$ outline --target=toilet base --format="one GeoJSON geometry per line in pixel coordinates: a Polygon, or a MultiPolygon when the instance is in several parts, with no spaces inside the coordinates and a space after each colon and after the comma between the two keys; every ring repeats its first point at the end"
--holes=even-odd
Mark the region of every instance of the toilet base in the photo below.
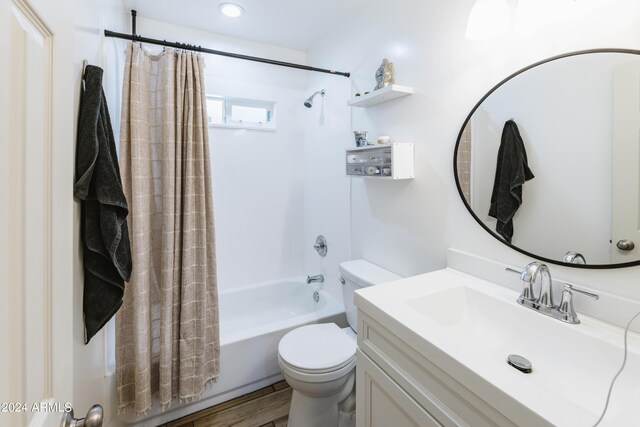
{"type": "Polygon", "coordinates": [[[340,412],[341,403],[350,397],[355,391],[355,371],[352,371],[343,388],[333,394],[321,397],[317,396],[309,396],[293,388],[293,391],[287,427],[352,427],[351,422],[354,417],[341,415],[340,412]]]}

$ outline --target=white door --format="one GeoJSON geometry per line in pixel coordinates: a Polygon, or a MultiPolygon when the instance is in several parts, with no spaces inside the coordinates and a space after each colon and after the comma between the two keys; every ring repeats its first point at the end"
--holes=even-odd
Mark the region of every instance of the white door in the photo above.
{"type": "Polygon", "coordinates": [[[66,403],[70,405],[73,389],[72,316],[72,219],[73,149],[74,78],[72,74],[73,34],[73,19],[71,3],[67,0],[0,0],[0,278],[0,426],[59,426],[66,403]]]}
{"type": "Polygon", "coordinates": [[[640,60],[615,67],[613,79],[613,160],[612,164],[613,172],[612,180],[613,184],[612,193],[612,223],[611,254],[612,262],[619,263],[634,261],[640,259],[640,80],[640,60]],[[631,250],[619,249],[618,244],[626,240],[632,242],[636,246],[631,250]]]}

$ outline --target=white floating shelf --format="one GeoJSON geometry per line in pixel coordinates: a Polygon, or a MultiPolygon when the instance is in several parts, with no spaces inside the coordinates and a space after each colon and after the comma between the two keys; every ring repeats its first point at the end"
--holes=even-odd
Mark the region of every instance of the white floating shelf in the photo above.
{"type": "Polygon", "coordinates": [[[397,85],[393,84],[372,92],[368,94],[352,98],[348,103],[349,106],[356,107],[368,107],[398,98],[410,95],[414,93],[414,89],[411,87],[397,85]]]}

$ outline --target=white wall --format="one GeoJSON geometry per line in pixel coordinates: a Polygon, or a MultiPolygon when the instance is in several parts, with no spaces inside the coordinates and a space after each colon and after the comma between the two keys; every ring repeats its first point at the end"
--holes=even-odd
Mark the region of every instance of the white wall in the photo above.
{"type": "MultiPolygon", "coordinates": [[[[97,403],[103,405],[105,412],[105,426],[110,424],[117,412],[114,397],[114,389],[108,376],[109,368],[107,359],[108,349],[114,348],[113,320],[101,331],[93,337],[88,345],[84,346],[84,328],[82,308],[83,280],[81,245],[79,234],[80,206],[77,202],[74,218],[74,253],[77,254],[74,266],[74,300],[72,305],[74,313],[73,347],[74,369],[74,397],[72,402],[76,417],[83,417],[91,406],[97,403]]],[[[91,64],[104,68],[103,85],[116,137],[119,133],[120,99],[122,68],[123,64],[114,53],[125,48],[122,41],[108,40],[102,39],[102,33],[105,28],[117,31],[126,31],[126,15],[120,0],[103,0],[92,2],[76,0],[74,5],[75,21],[75,44],[74,48],[75,70],[78,80],[75,93],[71,94],[79,103],[82,66],[84,58],[91,64]]]]}
{"type": "MultiPolygon", "coordinates": [[[[276,101],[277,132],[230,129],[211,127],[209,133],[211,151],[216,238],[218,282],[219,289],[226,289],[253,283],[303,274],[303,255],[301,250],[303,231],[303,124],[300,116],[306,112],[302,102],[308,97],[306,74],[299,70],[205,54],[205,66],[206,90],[208,94],[276,101]]],[[[147,37],[198,44],[209,48],[297,63],[306,63],[306,53],[299,51],[195,30],[138,17],[137,32],[147,37]]],[[[147,46],[150,51],[161,51],[159,47],[147,46]]]]}
{"type": "MultiPolygon", "coordinates": [[[[353,87],[350,91],[339,77],[318,78],[313,87],[323,85],[334,98],[336,105],[344,105],[353,92],[363,92],[375,86],[374,73],[384,56],[395,63],[397,83],[416,87],[415,95],[367,109],[353,109],[353,122],[350,127],[347,111],[323,125],[307,128],[307,144],[313,143],[311,136],[318,141],[332,141],[324,147],[333,153],[306,157],[311,167],[319,169],[330,157],[341,162],[340,155],[334,152],[351,143],[352,129],[367,129],[373,137],[384,133],[396,141],[416,142],[416,178],[409,182],[376,182],[372,180],[351,179],[352,198],[338,168],[329,179],[325,174],[308,176],[304,184],[321,194],[305,196],[306,227],[325,228],[310,223],[316,212],[328,212],[335,220],[324,233],[342,237],[342,241],[328,241],[342,249],[350,246],[344,231],[351,227],[352,258],[363,257],[400,274],[409,275],[441,268],[445,265],[445,248],[454,247],[514,265],[524,265],[531,260],[500,243],[484,231],[467,212],[457,192],[453,175],[453,150],[458,132],[468,112],[485,93],[503,78],[531,63],[561,53],[598,47],[617,47],[636,48],[640,43],[640,34],[637,29],[640,5],[636,1],[619,0],[604,2],[589,0],[571,3],[568,10],[524,36],[513,32],[491,41],[470,41],[465,38],[466,22],[474,0],[455,2],[430,2],[399,0],[390,7],[384,0],[372,0],[331,31],[308,52],[308,63],[353,72],[353,87]],[[351,206],[351,220],[334,212],[345,212],[351,206]]],[[[597,278],[593,286],[614,289],[621,294],[640,299],[640,289],[628,281],[640,268],[598,272],[570,270],[570,274],[585,282],[597,278]]],[[[310,265],[314,254],[305,245],[306,265],[310,265]]],[[[324,268],[333,273],[337,267],[332,265],[324,268]]],[[[348,250],[342,250],[341,256],[348,257],[348,250]]],[[[567,269],[553,266],[552,270],[567,269]]]]}
{"type": "MultiPolygon", "coordinates": [[[[352,139],[344,131],[349,128],[350,110],[346,103],[344,94],[350,92],[351,82],[344,77],[309,72],[309,94],[324,88],[327,92],[324,98],[316,97],[313,108],[306,111],[304,121],[305,125],[304,156],[304,264],[305,274],[324,274],[325,280],[322,286],[341,302],[342,298],[339,282],[338,263],[350,259],[349,234],[349,180],[345,175],[345,157],[344,150],[350,146],[352,139]],[[326,257],[320,257],[313,247],[317,235],[324,235],[327,240],[328,248],[326,257]]],[[[310,65],[325,67],[321,61],[311,61],[310,65]]]]}
{"type": "Polygon", "coordinates": [[[595,54],[573,57],[548,63],[530,70],[508,82],[493,93],[474,114],[472,123],[473,179],[473,208],[476,214],[490,229],[495,230],[496,220],[488,216],[499,146],[504,123],[511,118],[515,120],[525,143],[530,167],[536,177],[523,186],[523,203],[514,217],[514,229],[513,244],[532,253],[558,260],[569,250],[581,252],[590,264],[610,264],[612,165],[612,141],[613,71],[615,66],[633,60],[634,56],[623,54],[595,54]]]}

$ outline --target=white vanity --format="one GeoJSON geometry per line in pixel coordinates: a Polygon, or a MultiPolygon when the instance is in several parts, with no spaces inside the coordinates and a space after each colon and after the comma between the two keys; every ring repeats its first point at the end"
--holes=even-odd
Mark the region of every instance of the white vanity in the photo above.
{"type": "MultiPolygon", "coordinates": [[[[519,278],[505,273],[506,281],[514,284],[510,288],[449,268],[358,291],[355,300],[358,310],[357,395],[357,426],[549,426],[593,426],[602,411],[611,379],[620,367],[623,355],[623,328],[583,314],[580,299],[575,303],[582,324],[572,326],[517,304],[519,278]],[[532,373],[524,373],[507,364],[509,354],[524,356],[532,363],[532,373]]],[[[626,367],[616,383],[607,415],[601,425],[622,426],[638,425],[639,419],[637,406],[640,401],[640,335],[629,332],[629,353],[626,367]]]]}

